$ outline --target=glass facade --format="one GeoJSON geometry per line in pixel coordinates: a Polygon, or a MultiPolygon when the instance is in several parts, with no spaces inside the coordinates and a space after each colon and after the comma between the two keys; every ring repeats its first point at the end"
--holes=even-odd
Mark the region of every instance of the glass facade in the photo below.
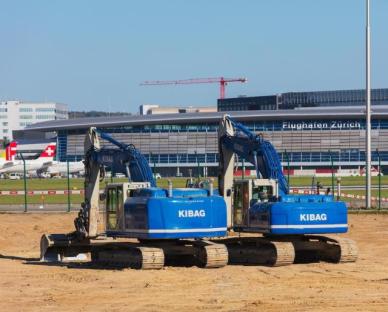
{"type": "Polygon", "coordinates": [[[278,107],[278,96],[274,95],[272,96],[267,96],[245,97],[218,99],[217,103],[218,111],[238,111],[261,110],[276,110],[278,107]]]}
{"type": "MultiPolygon", "coordinates": [[[[340,106],[359,106],[365,104],[365,90],[338,90],[334,91],[302,92],[292,92],[269,96],[243,97],[223,99],[218,99],[218,111],[260,110],[293,109],[303,107],[317,107],[340,106]]],[[[383,89],[372,89],[371,96],[372,105],[388,105],[388,88],[383,89]]]]}
{"type": "MultiPolygon", "coordinates": [[[[279,120],[265,120],[243,123],[251,130],[261,134],[275,146],[284,164],[289,160],[291,166],[328,166],[332,158],[336,165],[353,167],[362,165],[365,160],[365,123],[363,119],[345,119],[341,118],[334,120],[312,119],[306,120],[281,120],[281,115],[279,120]]],[[[218,166],[218,124],[214,123],[192,124],[148,125],[131,127],[104,128],[103,131],[109,133],[119,141],[134,144],[147,158],[150,164],[165,167],[195,166],[199,163],[203,166],[218,166]]],[[[83,145],[85,130],[63,130],[58,132],[58,156],[60,161],[72,160],[81,160],[84,154],[83,145]]],[[[372,119],[372,160],[377,163],[378,157],[377,149],[384,165],[388,165],[388,119],[372,119]]],[[[110,143],[102,142],[108,147],[110,143]]]]}

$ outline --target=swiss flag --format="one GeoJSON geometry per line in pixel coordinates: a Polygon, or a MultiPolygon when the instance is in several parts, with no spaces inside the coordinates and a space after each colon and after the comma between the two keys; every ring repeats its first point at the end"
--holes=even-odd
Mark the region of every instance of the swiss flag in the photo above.
{"type": "Polygon", "coordinates": [[[6,159],[7,161],[11,161],[15,159],[15,156],[17,152],[17,142],[15,141],[13,141],[9,143],[6,148],[6,159]]]}
{"type": "Polygon", "coordinates": [[[50,143],[42,152],[40,155],[40,158],[54,158],[54,157],[56,153],[56,143],[50,143]]]}

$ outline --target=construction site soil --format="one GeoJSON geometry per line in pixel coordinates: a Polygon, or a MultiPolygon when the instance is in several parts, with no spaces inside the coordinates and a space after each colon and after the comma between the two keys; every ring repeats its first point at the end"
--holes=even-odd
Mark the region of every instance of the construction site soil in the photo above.
{"type": "Polygon", "coordinates": [[[284,267],[244,266],[229,266],[219,269],[202,269],[195,267],[167,267],[158,271],[143,271],[131,269],[107,269],[84,266],[66,266],[39,264],[35,261],[39,256],[39,241],[42,233],[62,233],[71,231],[75,214],[0,214],[0,311],[211,311],[215,310],[228,311],[384,311],[388,311],[388,215],[376,215],[356,214],[350,215],[350,232],[344,236],[356,240],[359,247],[359,259],[356,263],[340,264],[321,263],[299,264],[284,267]]]}

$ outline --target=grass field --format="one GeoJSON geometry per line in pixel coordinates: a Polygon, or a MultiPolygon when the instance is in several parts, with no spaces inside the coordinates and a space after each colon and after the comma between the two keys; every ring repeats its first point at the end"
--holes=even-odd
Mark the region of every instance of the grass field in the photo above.
{"type": "MultiPolygon", "coordinates": [[[[42,205],[47,204],[62,204],[67,203],[68,199],[67,195],[29,195],[27,198],[27,204],[38,204],[42,205]]],[[[0,196],[0,205],[17,205],[24,204],[24,195],[19,195],[15,196],[0,196]]],[[[83,195],[71,195],[70,200],[72,204],[80,204],[83,200],[83,195]]]]}
{"type": "MultiPolygon", "coordinates": [[[[341,180],[341,184],[344,186],[354,186],[365,185],[365,177],[342,177],[341,180]]],[[[312,177],[290,177],[290,183],[291,187],[302,186],[311,186],[312,182],[312,177]]],[[[317,177],[319,178],[315,178],[315,183],[318,181],[322,183],[323,185],[327,186],[331,186],[332,182],[332,178],[330,177],[317,177]]],[[[382,175],[381,180],[382,185],[387,185],[388,183],[388,176],[383,176],[382,175]]],[[[378,177],[372,177],[372,184],[377,185],[378,185],[378,177]]],[[[336,178],[335,180],[335,185],[336,183],[336,178]]]]}
{"type": "MultiPolygon", "coordinates": [[[[27,190],[67,190],[67,178],[62,179],[27,179],[27,190]]],[[[24,180],[12,180],[4,179],[0,181],[0,190],[24,190],[24,180]]],[[[80,178],[74,178],[70,180],[70,189],[80,190],[84,188],[84,179],[80,178]]],[[[107,183],[114,182],[125,182],[128,180],[125,178],[117,178],[113,179],[107,179],[100,183],[100,189],[103,189],[107,183]]],[[[186,183],[186,178],[172,178],[171,180],[173,181],[174,187],[184,187],[186,183]]],[[[156,181],[159,187],[167,187],[168,183],[168,179],[160,179],[156,181]]]]}
{"type": "MultiPolygon", "coordinates": [[[[67,189],[67,178],[61,179],[27,179],[27,188],[30,190],[63,190],[67,189]]],[[[14,180],[2,179],[0,182],[0,190],[22,190],[24,187],[23,180],[14,180]]],[[[290,187],[305,186],[310,187],[312,183],[312,177],[290,177],[290,187]]],[[[365,177],[344,177],[340,180],[343,186],[357,186],[365,184],[365,177]]],[[[81,178],[70,179],[70,189],[82,189],[84,180],[81,178]]],[[[186,178],[175,178],[175,177],[170,179],[172,180],[174,187],[184,187],[186,183],[186,178]]],[[[331,186],[332,181],[330,177],[324,177],[320,178],[315,178],[315,184],[318,180],[323,186],[331,186]]],[[[167,187],[168,180],[167,178],[157,179],[158,186],[163,187],[167,187]]],[[[381,179],[382,185],[388,185],[388,176],[383,176],[381,179]]],[[[112,182],[125,182],[127,178],[115,178],[112,182]]],[[[372,177],[372,184],[378,186],[378,177],[372,177]]],[[[100,188],[104,188],[105,184],[111,182],[110,178],[100,184],[100,188]]],[[[217,179],[214,179],[215,187],[217,184],[217,179]]]]}
{"type": "MultiPolygon", "coordinates": [[[[27,188],[29,191],[34,190],[67,190],[67,179],[27,179],[27,188]]],[[[67,195],[47,195],[43,196],[39,195],[28,195],[28,203],[35,204],[56,204],[67,203],[67,195]]],[[[0,180],[0,191],[11,190],[24,190],[24,180],[0,180]]],[[[19,204],[24,204],[24,195],[16,196],[2,195],[0,198],[0,204],[4,205],[19,204]]],[[[312,182],[312,177],[290,177],[290,183],[291,187],[303,186],[310,187],[312,182]]],[[[342,186],[355,186],[364,185],[365,181],[365,177],[344,177],[342,180],[342,186]]],[[[83,179],[70,179],[70,189],[75,190],[83,189],[83,179]]],[[[186,182],[186,178],[175,178],[171,178],[174,188],[185,187],[186,182]]],[[[317,178],[314,183],[318,181],[325,187],[331,187],[331,177],[317,178]]],[[[126,178],[116,178],[115,180],[107,179],[99,185],[102,190],[108,182],[125,182],[126,178]]],[[[76,204],[82,203],[83,195],[71,195],[71,203],[76,204]]],[[[157,186],[166,188],[168,184],[168,178],[157,179],[157,186]]],[[[365,195],[365,190],[347,190],[342,192],[349,194],[365,195]]],[[[381,180],[383,186],[388,184],[388,176],[383,176],[381,180]]],[[[388,197],[388,190],[382,190],[381,195],[383,197],[388,197]]],[[[372,183],[377,186],[378,182],[378,178],[373,176],[372,183]]],[[[372,191],[372,196],[378,196],[378,192],[376,189],[372,191]]],[[[214,179],[215,188],[217,185],[217,179],[214,179]]],[[[349,201],[350,199],[345,198],[343,199],[349,201]]]]}
{"type": "MultiPolygon", "coordinates": [[[[345,190],[347,191],[343,191],[343,193],[350,194],[361,195],[365,195],[365,190],[345,190]]],[[[382,190],[381,191],[381,197],[387,198],[388,196],[388,190],[386,189],[382,190]]],[[[378,195],[378,190],[372,190],[372,196],[377,197],[378,195]]]]}
{"type": "MultiPolygon", "coordinates": [[[[27,189],[30,190],[62,190],[67,189],[67,179],[27,179],[27,189]]],[[[24,189],[24,180],[10,180],[6,179],[4,180],[0,180],[0,190],[20,190],[24,189]]],[[[83,179],[70,179],[70,184],[71,188],[78,189],[83,188],[83,179]]]]}

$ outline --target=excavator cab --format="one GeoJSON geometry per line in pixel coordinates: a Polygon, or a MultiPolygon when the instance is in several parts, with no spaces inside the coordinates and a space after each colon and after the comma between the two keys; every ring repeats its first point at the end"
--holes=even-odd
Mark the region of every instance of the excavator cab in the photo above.
{"type": "Polygon", "coordinates": [[[125,183],[115,183],[107,184],[105,190],[105,229],[107,233],[119,231],[123,231],[125,227],[124,220],[125,220],[124,205],[125,201],[132,196],[134,191],[138,189],[150,187],[149,183],[141,182],[127,182],[125,183]]]}
{"type": "Polygon", "coordinates": [[[234,185],[233,200],[234,207],[233,214],[234,224],[238,226],[242,226],[246,224],[245,219],[248,213],[249,205],[249,180],[244,180],[246,181],[242,181],[236,182],[234,185]]]}
{"type": "Polygon", "coordinates": [[[115,230],[119,229],[122,221],[124,196],[123,193],[123,184],[115,184],[111,185],[108,185],[106,191],[106,230],[115,230]]]}
{"type": "Polygon", "coordinates": [[[267,202],[272,201],[278,196],[278,185],[276,180],[270,179],[245,179],[241,180],[234,180],[233,201],[233,222],[235,227],[249,227],[249,208],[259,203],[263,203],[267,202]]]}

